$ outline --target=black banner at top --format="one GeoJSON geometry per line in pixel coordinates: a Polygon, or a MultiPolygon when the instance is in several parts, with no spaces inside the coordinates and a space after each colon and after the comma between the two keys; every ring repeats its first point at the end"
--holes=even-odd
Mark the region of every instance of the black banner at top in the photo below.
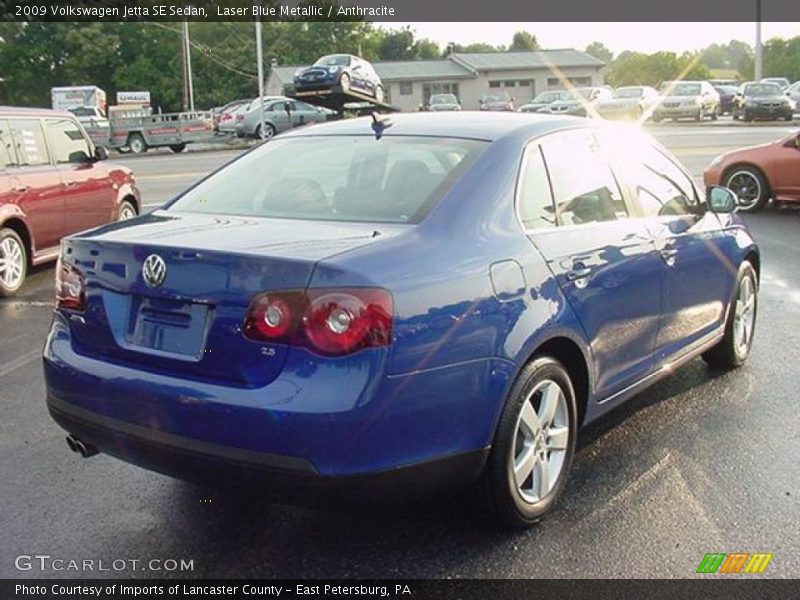
{"type": "Polygon", "coordinates": [[[769,22],[800,22],[800,0],[671,0],[664,2],[636,0],[311,0],[0,0],[0,20],[37,21],[242,21],[259,18],[264,21],[328,21],[447,22],[505,22],[526,21],[549,22],[691,22],[714,21],[751,22],[758,20],[769,22]]]}

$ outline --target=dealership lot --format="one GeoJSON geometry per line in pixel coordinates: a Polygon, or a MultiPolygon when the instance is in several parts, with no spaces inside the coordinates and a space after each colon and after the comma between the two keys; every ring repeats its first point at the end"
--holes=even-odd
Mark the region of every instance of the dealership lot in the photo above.
{"type": "MultiPolygon", "coordinates": [[[[564,501],[547,521],[525,533],[500,532],[457,499],[443,505],[401,513],[390,511],[361,514],[316,511],[267,505],[253,492],[230,496],[164,478],[101,455],[85,462],[68,452],[62,433],[47,416],[38,354],[48,325],[52,292],[52,267],[37,269],[17,299],[0,301],[0,325],[5,343],[0,348],[0,397],[4,418],[0,426],[0,480],[4,491],[0,519],[4,534],[0,552],[0,576],[78,576],[78,571],[17,572],[13,560],[19,555],[46,554],[67,560],[165,559],[194,560],[193,576],[361,577],[616,577],[691,576],[706,552],[773,552],[768,575],[793,576],[800,567],[800,510],[795,461],[800,445],[796,426],[800,414],[794,373],[800,342],[800,276],[795,266],[800,248],[800,210],[772,209],[747,217],[764,255],[757,339],[749,363],[737,372],[713,375],[699,359],[584,431],[564,501]]],[[[649,128],[697,177],[714,156],[727,150],[777,139],[797,129],[772,125],[748,127],[723,122],[712,125],[662,125],[649,128]]],[[[114,159],[135,169],[147,210],[151,209],[203,175],[235,157],[240,151],[227,150],[114,159]]],[[[126,575],[141,575],[126,562],[126,575]]]]}

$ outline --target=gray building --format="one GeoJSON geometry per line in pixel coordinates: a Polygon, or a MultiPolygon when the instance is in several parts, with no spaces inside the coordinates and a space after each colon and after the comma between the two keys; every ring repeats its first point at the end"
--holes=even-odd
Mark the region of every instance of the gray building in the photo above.
{"type": "MultiPolygon", "coordinates": [[[[455,93],[460,100],[464,109],[477,109],[482,96],[493,89],[505,89],[515,99],[517,106],[524,104],[542,91],[563,88],[565,79],[577,87],[603,84],[602,72],[603,62],[583,52],[571,49],[559,49],[528,52],[455,53],[442,60],[400,61],[386,61],[372,63],[382,80],[388,102],[405,111],[415,111],[435,93],[455,93]]],[[[270,95],[282,94],[284,85],[291,83],[295,70],[300,66],[274,66],[266,82],[266,93],[270,95]]]]}

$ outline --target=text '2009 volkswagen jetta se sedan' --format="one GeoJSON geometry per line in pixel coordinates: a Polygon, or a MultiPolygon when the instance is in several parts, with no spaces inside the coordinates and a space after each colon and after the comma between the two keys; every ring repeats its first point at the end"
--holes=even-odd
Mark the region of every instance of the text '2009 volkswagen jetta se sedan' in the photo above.
{"type": "Polygon", "coordinates": [[[718,186],[702,196],[690,177],[666,151],[636,129],[567,117],[455,113],[398,115],[390,121],[353,119],[292,132],[250,151],[151,214],[70,237],[63,244],[58,273],[56,310],[44,352],[48,407],[55,420],[70,433],[69,445],[87,455],[100,451],[161,472],[188,479],[256,481],[301,501],[325,489],[360,494],[378,489],[394,494],[479,482],[500,519],[518,525],[532,524],[550,510],[563,489],[580,428],[686,361],[701,355],[715,367],[736,367],[747,358],[753,336],[760,260],[758,249],[735,210],[736,197],[718,186]]]}

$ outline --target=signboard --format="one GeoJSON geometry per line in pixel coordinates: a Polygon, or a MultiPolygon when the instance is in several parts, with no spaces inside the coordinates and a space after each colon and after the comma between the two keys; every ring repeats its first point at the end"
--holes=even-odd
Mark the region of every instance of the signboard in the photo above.
{"type": "Polygon", "coordinates": [[[118,105],[126,105],[149,106],[151,101],[149,91],[121,91],[116,94],[118,105]]]}

